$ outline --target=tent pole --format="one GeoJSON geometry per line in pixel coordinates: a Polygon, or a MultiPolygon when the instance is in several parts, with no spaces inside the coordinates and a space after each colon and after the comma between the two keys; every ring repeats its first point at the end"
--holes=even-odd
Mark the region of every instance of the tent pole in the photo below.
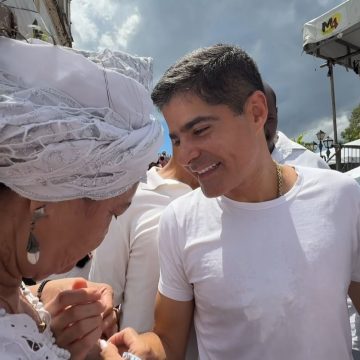
{"type": "Polygon", "coordinates": [[[341,163],[341,150],[338,143],[337,130],[336,108],[335,97],[334,81],[333,66],[334,68],[332,61],[328,60],[327,62],[328,70],[329,68],[328,75],[329,79],[330,77],[331,94],[332,104],[333,126],[334,138],[335,156],[336,160],[336,170],[340,171],[341,163]]]}

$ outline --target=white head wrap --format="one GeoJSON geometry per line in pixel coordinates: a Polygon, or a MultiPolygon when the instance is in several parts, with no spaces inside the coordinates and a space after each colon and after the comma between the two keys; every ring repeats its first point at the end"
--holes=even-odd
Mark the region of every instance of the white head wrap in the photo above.
{"type": "Polygon", "coordinates": [[[160,123],[152,117],[153,106],[149,94],[141,84],[130,78],[113,71],[104,69],[84,57],[68,49],[46,44],[28,44],[14,40],[0,37],[0,181],[24,197],[41,201],[60,201],[86,197],[97,200],[109,198],[121,194],[144,175],[149,163],[155,159],[162,140],[162,131],[160,123]]]}

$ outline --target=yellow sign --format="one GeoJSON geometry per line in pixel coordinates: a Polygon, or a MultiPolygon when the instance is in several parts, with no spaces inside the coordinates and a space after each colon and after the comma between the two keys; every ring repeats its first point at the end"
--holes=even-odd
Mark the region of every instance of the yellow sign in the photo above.
{"type": "Polygon", "coordinates": [[[330,17],[327,21],[322,22],[322,34],[325,35],[331,34],[332,32],[336,30],[336,29],[340,24],[341,19],[342,17],[341,13],[336,13],[330,17]]]}

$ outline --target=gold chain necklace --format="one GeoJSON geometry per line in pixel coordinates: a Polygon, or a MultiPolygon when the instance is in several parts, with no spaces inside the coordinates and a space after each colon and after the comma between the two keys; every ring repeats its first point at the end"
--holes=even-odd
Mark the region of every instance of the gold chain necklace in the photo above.
{"type": "Polygon", "coordinates": [[[283,181],[282,170],[282,166],[276,162],[274,160],[274,162],[276,166],[277,184],[277,197],[279,197],[283,195],[283,181]]]}

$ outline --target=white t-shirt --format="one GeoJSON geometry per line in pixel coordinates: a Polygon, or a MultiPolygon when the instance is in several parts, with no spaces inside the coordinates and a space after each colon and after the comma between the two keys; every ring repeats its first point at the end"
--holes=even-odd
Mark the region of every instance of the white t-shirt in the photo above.
{"type": "Polygon", "coordinates": [[[160,168],[152,167],[147,173],[146,182],[141,182],[129,208],[126,212],[111,223],[109,230],[105,239],[95,252],[89,276],[90,281],[104,282],[112,286],[114,290],[114,304],[122,304],[120,328],[131,326],[140,332],[150,331],[154,323],[154,307],[159,277],[159,266],[157,232],[160,216],[167,205],[174,199],[192,190],[190,186],[173,179],[163,179],[157,172],[160,168]]]}
{"type": "Polygon", "coordinates": [[[281,164],[287,164],[310,167],[317,168],[329,169],[328,164],[318,155],[305,148],[305,147],[289,139],[286,135],[279,131],[277,133],[277,138],[275,142],[275,146],[273,150],[271,155],[274,160],[281,164]]]}
{"type": "Polygon", "coordinates": [[[274,200],[260,203],[245,203],[233,201],[223,196],[218,198],[206,198],[199,189],[172,202],[164,212],[160,223],[159,238],[161,272],[158,290],[164,295],[179,302],[195,299],[194,321],[198,340],[200,359],[285,360],[351,360],[351,341],[346,299],[347,290],[351,280],[360,281],[359,251],[360,189],[356,183],[344,175],[333,171],[297,167],[299,176],[295,185],[287,194],[274,200]]]}

